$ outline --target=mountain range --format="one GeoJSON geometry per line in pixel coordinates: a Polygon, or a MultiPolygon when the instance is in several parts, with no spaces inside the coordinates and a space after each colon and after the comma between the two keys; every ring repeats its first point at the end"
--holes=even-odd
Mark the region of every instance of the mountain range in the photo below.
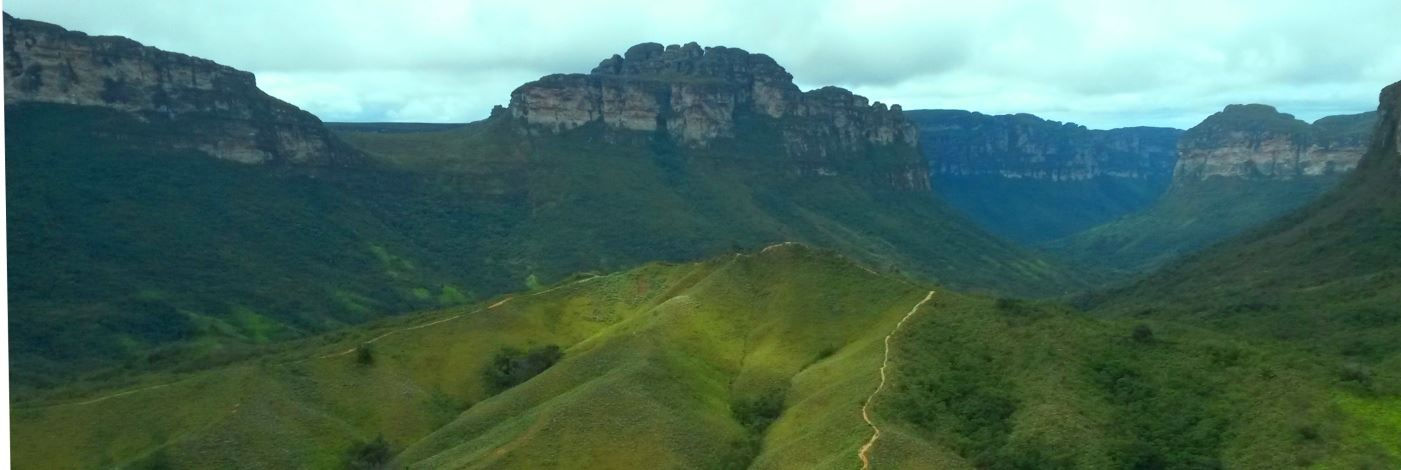
{"type": "Polygon", "coordinates": [[[802,91],[783,67],[766,55],[720,46],[637,44],[585,73],[553,74],[522,85],[485,120],[463,124],[331,123],[261,92],[253,74],[117,37],[94,36],[4,16],[11,421],[13,462],[22,468],[1301,468],[1396,468],[1401,460],[1401,189],[1401,81],[1381,91],[1377,112],[1302,121],[1264,105],[1231,105],[1191,129],[1133,128],[1099,131],[1025,115],[991,116],[962,111],[907,111],[832,86],[802,91]]]}

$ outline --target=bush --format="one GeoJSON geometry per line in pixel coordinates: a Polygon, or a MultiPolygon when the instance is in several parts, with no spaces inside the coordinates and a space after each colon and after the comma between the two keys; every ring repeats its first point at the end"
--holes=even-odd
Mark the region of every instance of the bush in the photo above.
{"type": "Polygon", "coordinates": [[[484,372],[485,382],[489,392],[494,395],[526,381],[544,371],[562,359],[563,353],[559,346],[550,345],[532,349],[528,351],[523,351],[508,347],[500,350],[484,372]]]}
{"type": "Polygon", "coordinates": [[[360,365],[365,366],[373,365],[375,359],[372,347],[368,344],[363,344],[356,350],[355,362],[360,365]]]}
{"type": "Polygon", "coordinates": [[[366,470],[387,468],[391,455],[389,447],[383,436],[379,435],[374,440],[353,445],[347,453],[347,464],[346,468],[356,470],[366,470]]]}
{"type": "Polygon", "coordinates": [[[1131,337],[1135,341],[1141,343],[1148,343],[1154,341],[1154,335],[1151,327],[1145,324],[1139,324],[1133,329],[1131,337]]]}

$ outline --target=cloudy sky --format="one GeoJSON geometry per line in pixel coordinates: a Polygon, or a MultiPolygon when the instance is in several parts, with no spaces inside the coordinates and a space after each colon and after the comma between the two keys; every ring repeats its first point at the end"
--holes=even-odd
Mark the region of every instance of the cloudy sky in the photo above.
{"type": "Polygon", "coordinates": [[[18,17],[46,21],[89,33],[123,35],[160,48],[200,56],[255,73],[263,90],[333,121],[463,122],[485,117],[492,105],[505,104],[515,86],[551,72],[587,72],[600,60],[640,42],[720,44],[768,54],[787,68],[802,88],[842,85],[875,100],[917,108],[957,108],[993,113],[1025,112],[1100,128],[1140,125],[1189,127],[1228,103],[1257,102],[1272,104],[1303,119],[1375,109],[1378,89],[1401,78],[1401,0],[1023,1],[876,1],[868,0],[616,2],[534,0],[440,1],[274,0],[6,0],[4,10],[18,17]]]}

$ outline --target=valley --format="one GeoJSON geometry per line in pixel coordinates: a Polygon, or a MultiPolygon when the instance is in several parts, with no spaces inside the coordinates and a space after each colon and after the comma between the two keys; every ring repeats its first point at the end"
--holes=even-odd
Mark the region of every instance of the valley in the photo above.
{"type": "MultiPolygon", "coordinates": [[[[1401,156],[1401,81],[1381,89],[1376,111],[1303,120],[1264,104],[1230,104],[1188,129],[1135,126],[1101,130],[1024,113],[996,115],[949,109],[906,110],[835,86],[800,88],[796,70],[814,70],[799,56],[791,74],[774,56],[722,45],[639,43],[577,72],[555,71],[517,85],[485,118],[470,122],[328,122],[262,90],[253,73],[117,36],[96,36],[10,15],[4,14],[10,448],[15,468],[352,468],[1046,469],[1397,468],[1401,462],[1401,156]]],[[[538,58],[525,47],[492,67],[538,58]]],[[[272,89],[288,76],[259,72],[272,89]]]]}

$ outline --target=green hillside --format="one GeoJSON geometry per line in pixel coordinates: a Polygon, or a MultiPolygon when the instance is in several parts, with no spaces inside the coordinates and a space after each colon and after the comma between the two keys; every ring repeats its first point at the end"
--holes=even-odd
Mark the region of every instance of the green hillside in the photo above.
{"type": "Polygon", "coordinates": [[[1028,468],[1153,465],[1198,468],[1247,463],[1387,467],[1399,461],[1381,434],[1395,424],[1363,413],[1387,403],[1316,372],[1327,363],[1156,321],[1146,335],[1126,321],[1090,319],[1059,307],[957,295],[874,272],[827,252],[798,245],[779,245],[754,253],[683,265],[654,264],[605,276],[583,277],[554,287],[470,307],[440,310],[310,339],[252,360],[198,371],[141,375],[138,383],[113,388],[91,383],[18,398],[13,420],[15,463],[26,468],[108,467],[161,468],[303,467],[334,468],[382,462],[407,467],[504,468],[854,468],[873,431],[862,418],[862,405],[871,400],[871,420],[882,432],[868,452],[873,467],[1028,468]],[[876,392],[889,334],[888,384],[876,392]]]}
{"type": "Polygon", "coordinates": [[[1102,271],[1105,278],[1122,278],[1152,271],[1166,263],[1195,252],[1277,218],[1316,200],[1337,184],[1341,177],[1335,175],[1289,180],[1214,178],[1204,181],[1179,182],[1171,186],[1157,202],[1145,209],[1067,237],[1042,244],[1048,252],[1102,271]]]}
{"type": "Polygon", "coordinates": [[[1401,333],[1401,316],[1396,307],[1401,299],[1401,208],[1401,186],[1397,179],[1400,167],[1395,134],[1401,86],[1393,85],[1382,93],[1382,117],[1371,147],[1358,169],[1331,193],[1305,209],[1175,264],[1128,288],[1086,299],[1106,313],[1182,320],[1229,331],[1288,341],[1314,353],[1342,356],[1356,363],[1355,375],[1394,374],[1401,370],[1401,344],[1395,340],[1401,333]]]}
{"type": "MultiPolygon", "coordinates": [[[[921,193],[883,191],[858,178],[797,179],[759,161],[766,144],[762,136],[693,154],[642,135],[603,138],[599,129],[580,129],[562,136],[523,139],[499,119],[431,133],[412,128],[345,134],[384,161],[347,169],[247,166],[149,145],[180,130],[143,122],[113,111],[61,105],[27,104],[7,108],[17,119],[7,120],[13,377],[18,387],[46,386],[109,367],[176,367],[240,357],[273,343],[404,312],[460,304],[563,279],[578,272],[619,270],[654,260],[687,261],[791,239],[837,249],[882,270],[899,270],[960,287],[1030,295],[1068,292],[1075,285],[1058,267],[983,233],[921,193]]],[[[872,166],[894,156],[873,155],[872,166]]]]}

